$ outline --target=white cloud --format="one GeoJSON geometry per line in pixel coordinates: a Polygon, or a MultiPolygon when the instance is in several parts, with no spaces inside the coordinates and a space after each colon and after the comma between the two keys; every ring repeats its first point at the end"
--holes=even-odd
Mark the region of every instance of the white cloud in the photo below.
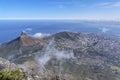
{"type": "Polygon", "coordinates": [[[114,7],[119,7],[120,9],[120,2],[117,2],[111,5],[114,7]]]}
{"type": "Polygon", "coordinates": [[[74,58],[74,55],[72,51],[71,52],[69,51],[59,51],[53,46],[54,44],[54,40],[51,40],[49,44],[47,45],[48,46],[43,49],[44,50],[42,54],[41,52],[41,54],[36,56],[35,58],[38,63],[44,66],[47,62],[53,58],[55,58],[59,60],[66,59],[74,58]]]}
{"type": "Polygon", "coordinates": [[[26,28],[25,31],[32,31],[32,28],[26,28]]]}
{"type": "Polygon", "coordinates": [[[105,33],[110,30],[107,28],[102,28],[101,31],[103,33],[105,33]]]}
{"type": "Polygon", "coordinates": [[[68,59],[73,58],[74,54],[73,56],[73,53],[69,53],[65,51],[57,51],[56,49],[56,53],[54,55],[56,58],[60,60],[64,58],[64,59],[68,59]]]}
{"type": "Polygon", "coordinates": [[[106,2],[102,3],[96,5],[98,6],[102,6],[100,7],[108,6],[112,3],[109,2],[106,2]]]}
{"type": "Polygon", "coordinates": [[[50,34],[42,33],[38,32],[40,33],[35,33],[33,36],[33,37],[40,38],[47,36],[51,35],[50,34]]]}
{"type": "Polygon", "coordinates": [[[120,2],[105,2],[103,3],[98,4],[95,6],[98,6],[106,8],[120,8],[120,2]]]}

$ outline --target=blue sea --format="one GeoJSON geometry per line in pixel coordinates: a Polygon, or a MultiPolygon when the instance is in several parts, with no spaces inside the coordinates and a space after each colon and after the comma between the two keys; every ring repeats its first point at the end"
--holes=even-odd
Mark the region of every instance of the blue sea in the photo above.
{"type": "Polygon", "coordinates": [[[120,22],[108,21],[88,21],[72,20],[0,20],[0,43],[3,43],[11,40],[18,37],[21,33],[23,31],[27,32],[29,35],[33,35],[37,33],[48,34],[53,34],[57,32],[66,31],[79,32],[94,33],[101,34],[110,35],[118,37],[120,36],[120,22]]]}

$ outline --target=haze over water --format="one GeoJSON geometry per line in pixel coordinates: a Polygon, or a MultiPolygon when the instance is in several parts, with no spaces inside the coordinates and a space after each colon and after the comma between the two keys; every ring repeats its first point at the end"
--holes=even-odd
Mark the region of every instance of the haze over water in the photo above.
{"type": "Polygon", "coordinates": [[[95,33],[100,34],[98,33],[103,34],[107,34],[112,35],[119,36],[120,32],[119,33],[120,27],[120,23],[118,22],[108,22],[92,21],[87,21],[71,20],[1,20],[0,23],[0,43],[6,42],[13,39],[18,37],[21,33],[22,31],[26,31],[28,34],[33,35],[37,33],[48,34],[52,34],[58,32],[65,31],[80,32],[95,33]]]}

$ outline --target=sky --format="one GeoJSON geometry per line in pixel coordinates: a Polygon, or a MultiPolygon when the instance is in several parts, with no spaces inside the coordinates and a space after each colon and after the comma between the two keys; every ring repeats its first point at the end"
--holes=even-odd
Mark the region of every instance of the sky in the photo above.
{"type": "Polygon", "coordinates": [[[0,19],[61,19],[84,20],[120,20],[120,0],[0,0],[0,19]]]}

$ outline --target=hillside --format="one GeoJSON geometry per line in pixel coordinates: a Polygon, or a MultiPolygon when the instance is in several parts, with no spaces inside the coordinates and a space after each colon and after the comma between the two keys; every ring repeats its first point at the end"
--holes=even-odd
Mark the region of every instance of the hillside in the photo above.
{"type": "Polygon", "coordinates": [[[13,60],[13,59],[21,57],[30,55],[42,49],[43,47],[46,43],[46,42],[41,39],[36,38],[32,37],[24,32],[22,32],[20,36],[20,37],[17,38],[11,41],[6,43],[1,46],[0,47],[0,56],[9,60],[13,60]]]}
{"type": "Polygon", "coordinates": [[[23,32],[22,33],[19,38],[17,38],[11,41],[0,46],[0,56],[8,60],[9,60],[19,66],[20,67],[21,65],[23,69],[29,72],[31,68],[35,75],[39,75],[44,80],[119,80],[120,78],[120,45],[120,40],[118,40],[110,38],[100,35],[98,35],[90,33],[85,33],[65,32],[61,32],[48,36],[46,36],[42,38],[35,38],[23,32]]]}

